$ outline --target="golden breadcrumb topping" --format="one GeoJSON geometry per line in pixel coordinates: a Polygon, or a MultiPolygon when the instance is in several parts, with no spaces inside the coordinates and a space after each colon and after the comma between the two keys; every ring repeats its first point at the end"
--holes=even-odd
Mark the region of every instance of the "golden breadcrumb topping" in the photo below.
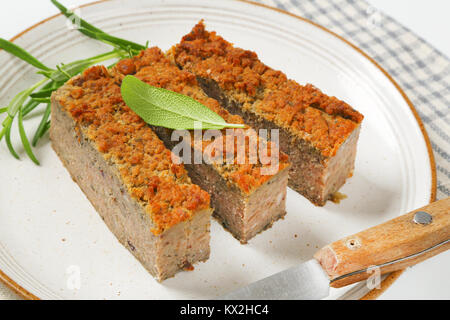
{"type": "Polygon", "coordinates": [[[59,92],[57,102],[71,114],[73,118],[80,126],[84,133],[94,144],[105,159],[116,166],[130,195],[142,204],[146,211],[151,216],[154,226],[151,231],[156,235],[160,234],[165,230],[178,223],[187,220],[197,211],[208,208],[210,203],[209,194],[196,185],[192,184],[183,165],[171,162],[171,153],[144,121],[125,105],[121,97],[120,85],[106,68],[98,66],[87,69],[82,75],[70,80],[59,92]]]}
{"type": "MultiPolygon", "coordinates": [[[[231,114],[219,104],[217,100],[208,97],[203,91],[198,84],[196,78],[192,73],[181,70],[168,59],[160,49],[154,47],[146,50],[136,57],[120,61],[113,71],[122,76],[132,74],[141,80],[153,86],[162,88],[190,96],[218,114],[229,123],[244,123],[240,116],[231,114]]],[[[271,174],[264,174],[263,168],[271,167],[271,163],[263,164],[259,161],[253,164],[249,160],[251,154],[247,149],[243,154],[245,158],[238,163],[238,151],[249,147],[249,139],[247,135],[247,139],[232,139],[234,143],[233,152],[233,156],[234,162],[230,164],[218,163],[213,163],[214,168],[219,172],[224,179],[235,184],[243,193],[250,193],[267,181],[275,174],[289,166],[287,155],[278,150],[277,146],[270,142],[266,144],[269,155],[273,152],[279,153],[278,168],[271,174]]],[[[222,159],[226,159],[230,151],[225,144],[230,131],[222,130],[222,138],[223,136],[222,148],[218,147],[215,151],[222,152],[222,159]]],[[[232,130],[232,135],[246,135],[242,130],[232,130]]],[[[202,153],[212,141],[202,141],[202,153]]],[[[194,144],[194,140],[192,137],[191,141],[193,147],[201,147],[194,144]]],[[[259,143],[265,143],[265,140],[258,140],[259,143]]],[[[256,156],[256,160],[260,159],[256,156]]]]}
{"type": "Polygon", "coordinates": [[[265,120],[272,121],[280,127],[286,129],[292,134],[308,141],[325,156],[334,156],[339,147],[353,130],[363,121],[363,115],[341,100],[326,95],[309,83],[303,86],[292,80],[287,79],[286,75],[280,71],[274,70],[262,63],[254,52],[235,47],[214,32],[207,32],[202,20],[184,37],[180,43],[172,48],[171,53],[178,65],[200,77],[214,80],[227,95],[242,105],[244,109],[252,112],[265,120]]]}
{"type": "MultiPolygon", "coordinates": [[[[121,96],[120,87],[124,75],[133,74],[138,78],[152,85],[181,93],[192,97],[217,113],[230,123],[244,123],[239,116],[229,114],[217,101],[206,96],[198,85],[195,76],[188,72],[180,70],[168,60],[159,48],[150,48],[141,52],[137,57],[122,60],[113,68],[109,70],[102,66],[92,67],[84,71],[82,75],[69,80],[67,84],[58,90],[57,102],[70,113],[83,132],[94,144],[105,159],[116,166],[130,195],[141,203],[154,222],[154,227],[151,231],[156,235],[176,224],[189,219],[196,211],[209,208],[210,196],[199,187],[191,183],[183,164],[172,163],[171,153],[148,125],[133,111],[125,104],[121,96]]],[[[252,164],[248,161],[250,156],[248,152],[244,152],[246,159],[245,164],[236,164],[237,156],[234,163],[213,163],[214,168],[230,183],[235,185],[245,194],[250,193],[268,180],[275,174],[289,166],[288,158],[273,143],[268,143],[268,156],[274,152],[279,152],[279,168],[272,175],[262,174],[261,169],[271,164],[264,165],[259,162],[252,164]]],[[[243,146],[239,145],[239,140],[234,140],[236,154],[243,146]]],[[[223,160],[227,157],[224,138],[223,149],[223,160]]],[[[213,142],[203,141],[202,150],[213,142]]]]}

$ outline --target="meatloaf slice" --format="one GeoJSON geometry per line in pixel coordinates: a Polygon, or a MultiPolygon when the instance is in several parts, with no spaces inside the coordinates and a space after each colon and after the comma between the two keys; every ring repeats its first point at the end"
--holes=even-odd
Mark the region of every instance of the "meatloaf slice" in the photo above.
{"type": "Polygon", "coordinates": [[[290,170],[289,186],[303,195],[315,204],[321,206],[334,197],[337,191],[353,173],[357,141],[363,116],[343,101],[326,95],[310,84],[303,86],[292,80],[287,79],[286,75],[263,64],[258,58],[256,53],[235,47],[214,32],[206,31],[203,22],[199,22],[181,41],[168,52],[171,57],[179,67],[195,74],[201,86],[208,95],[216,99],[230,112],[241,116],[247,124],[256,129],[279,129],[281,150],[289,155],[292,166],[290,170]]]}
{"type": "MultiPolygon", "coordinates": [[[[223,140],[214,157],[223,154],[222,159],[213,159],[205,152],[213,141],[203,141],[199,144],[194,141],[194,133],[190,132],[191,159],[190,164],[185,165],[193,182],[197,184],[211,195],[211,203],[214,209],[214,214],[222,223],[241,243],[245,243],[259,232],[271,226],[273,222],[285,215],[285,204],[289,166],[288,158],[285,154],[279,151],[276,145],[258,137],[255,132],[253,136],[246,130],[238,130],[228,129],[215,132],[221,134],[223,140]],[[250,161],[251,154],[249,146],[251,136],[262,146],[266,146],[270,154],[275,156],[272,161],[262,161],[260,156],[250,161]],[[197,150],[208,159],[199,163],[195,163],[193,157],[197,150]],[[234,144],[233,150],[228,149],[225,142],[229,138],[234,144]],[[233,162],[226,161],[231,152],[233,156],[233,162]],[[239,162],[238,152],[243,152],[243,157],[239,162]]],[[[220,115],[229,123],[243,123],[242,117],[231,114],[219,105],[216,100],[208,97],[199,86],[194,75],[186,71],[181,70],[167,58],[161,50],[155,47],[141,52],[140,56],[120,61],[112,71],[119,76],[119,81],[123,76],[132,74],[139,79],[153,86],[159,87],[190,96],[220,115]]],[[[172,140],[173,130],[160,127],[152,127],[169,149],[179,144],[178,139],[172,140]]]]}
{"type": "Polygon", "coordinates": [[[52,146],[71,175],[91,202],[107,225],[117,238],[142,264],[158,281],[169,278],[182,269],[191,268],[191,264],[208,259],[210,251],[209,244],[209,232],[211,212],[209,195],[198,186],[192,183],[183,165],[172,163],[170,152],[147,124],[122,102],[119,84],[105,67],[92,67],[79,76],[70,80],[52,96],[52,115],[50,133],[52,146]]]}

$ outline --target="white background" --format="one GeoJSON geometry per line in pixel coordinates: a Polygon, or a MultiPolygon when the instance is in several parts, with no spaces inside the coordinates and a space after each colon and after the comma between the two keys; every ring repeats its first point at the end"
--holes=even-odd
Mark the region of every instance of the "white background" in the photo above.
{"type": "MultiPolygon", "coordinates": [[[[369,0],[368,3],[386,13],[410,29],[448,57],[450,57],[450,43],[449,39],[450,23],[448,16],[450,12],[450,0],[369,0]]],[[[381,297],[381,299],[450,299],[450,277],[448,273],[450,266],[450,252],[446,252],[407,270],[381,297]]],[[[3,2],[0,11],[0,37],[9,39],[34,24],[58,12],[49,0],[15,0],[13,1],[3,2]]],[[[90,2],[93,0],[61,0],[66,6],[71,7],[90,2]]]]}

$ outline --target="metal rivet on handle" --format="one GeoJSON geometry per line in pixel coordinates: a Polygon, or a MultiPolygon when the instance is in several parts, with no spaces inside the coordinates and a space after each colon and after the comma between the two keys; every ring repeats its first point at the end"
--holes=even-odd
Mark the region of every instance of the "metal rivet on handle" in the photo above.
{"type": "Polygon", "coordinates": [[[432,216],[426,212],[422,211],[419,211],[415,213],[413,221],[418,224],[427,225],[431,223],[432,221],[432,216]]]}
{"type": "Polygon", "coordinates": [[[361,247],[361,243],[359,239],[355,238],[350,238],[352,239],[348,239],[345,244],[349,249],[354,250],[359,249],[361,247]]]}

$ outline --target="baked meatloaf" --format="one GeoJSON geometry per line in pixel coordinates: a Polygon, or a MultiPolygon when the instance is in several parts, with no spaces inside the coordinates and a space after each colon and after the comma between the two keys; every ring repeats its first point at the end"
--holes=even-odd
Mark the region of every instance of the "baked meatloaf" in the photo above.
{"type": "Polygon", "coordinates": [[[199,22],[181,41],[168,52],[171,57],[179,67],[193,73],[206,93],[217,100],[232,113],[240,115],[246,123],[256,129],[279,129],[280,141],[280,148],[289,155],[292,166],[290,170],[289,186],[303,195],[315,204],[321,206],[334,197],[338,190],[353,173],[357,141],[363,116],[346,103],[334,97],[328,96],[310,84],[303,86],[292,80],[287,79],[286,75],[263,64],[254,52],[237,48],[213,32],[206,31],[203,22],[199,22]]]}
{"type": "MultiPolygon", "coordinates": [[[[211,197],[211,204],[214,209],[214,216],[239,240],[244,243],[261,231],[272,225],[274,221],[285,215],[285,204],[289,166],[290,166],[287,155],[279,151],[277,145],[258,137],[254,131],[238,129],[228,129],[219,131],[222,140],[204,139],[199,143],[195,143],[194,132],[190,132],[191,158],[190,164],[184,164],[192,181],[208,192],[211,197]],[[260,154],[252,154],[249,147],[251,140],[260,146],[265,145],[270,155],[277,155],[273,158],[274,162],[269,161],[263,161],[260,154]],[[206,158],[196,163],[194,157],[197,150],[206,158]],[[213,152],[204,152],[213,146],[213,142],[215,147],[213,152]],[[232,141],[233,147],[227,147],[227,141],[232,141]],[[254,135],[248,134],[253,131],[254,135]]],[[[136,57],[120,61],[112,71],[118,78],[117,83],[126,75],[133,75],[139,79],[153,86],[160,87],[189,96],[206,106],[218,114],[229,123],[244,123],[239,115],[233,115],[220,106],[218,102],[205,94],[198,84],[195,76],[189,72],[181,70],[167,58],[161,50],[155,47],[146,50],[136,57]]],[[[171,139],[173,130],[160,127],[151,127],[170,150],[180,143],[177,139],[171,139]]]]}
{"type": "Polygon", "coordinates": [[[193,263],[207,260],[210,252],[209,243],[209,232],[211,212],[209,195],[198,186],[192,183],[183,165],[172,163],[170,152],[149,126],[129,108],[123,102],[120,91],[120,82],[104,67],[98,66],[87,69],[82,75],[70,80],[52,95],[52,113],[50,135],[52,146],[71,175],[91,202],[107,225],[119,240],[142,264],[156,279],[160,281],[172,276],[180,270],[191,267],[193,263]]]}

